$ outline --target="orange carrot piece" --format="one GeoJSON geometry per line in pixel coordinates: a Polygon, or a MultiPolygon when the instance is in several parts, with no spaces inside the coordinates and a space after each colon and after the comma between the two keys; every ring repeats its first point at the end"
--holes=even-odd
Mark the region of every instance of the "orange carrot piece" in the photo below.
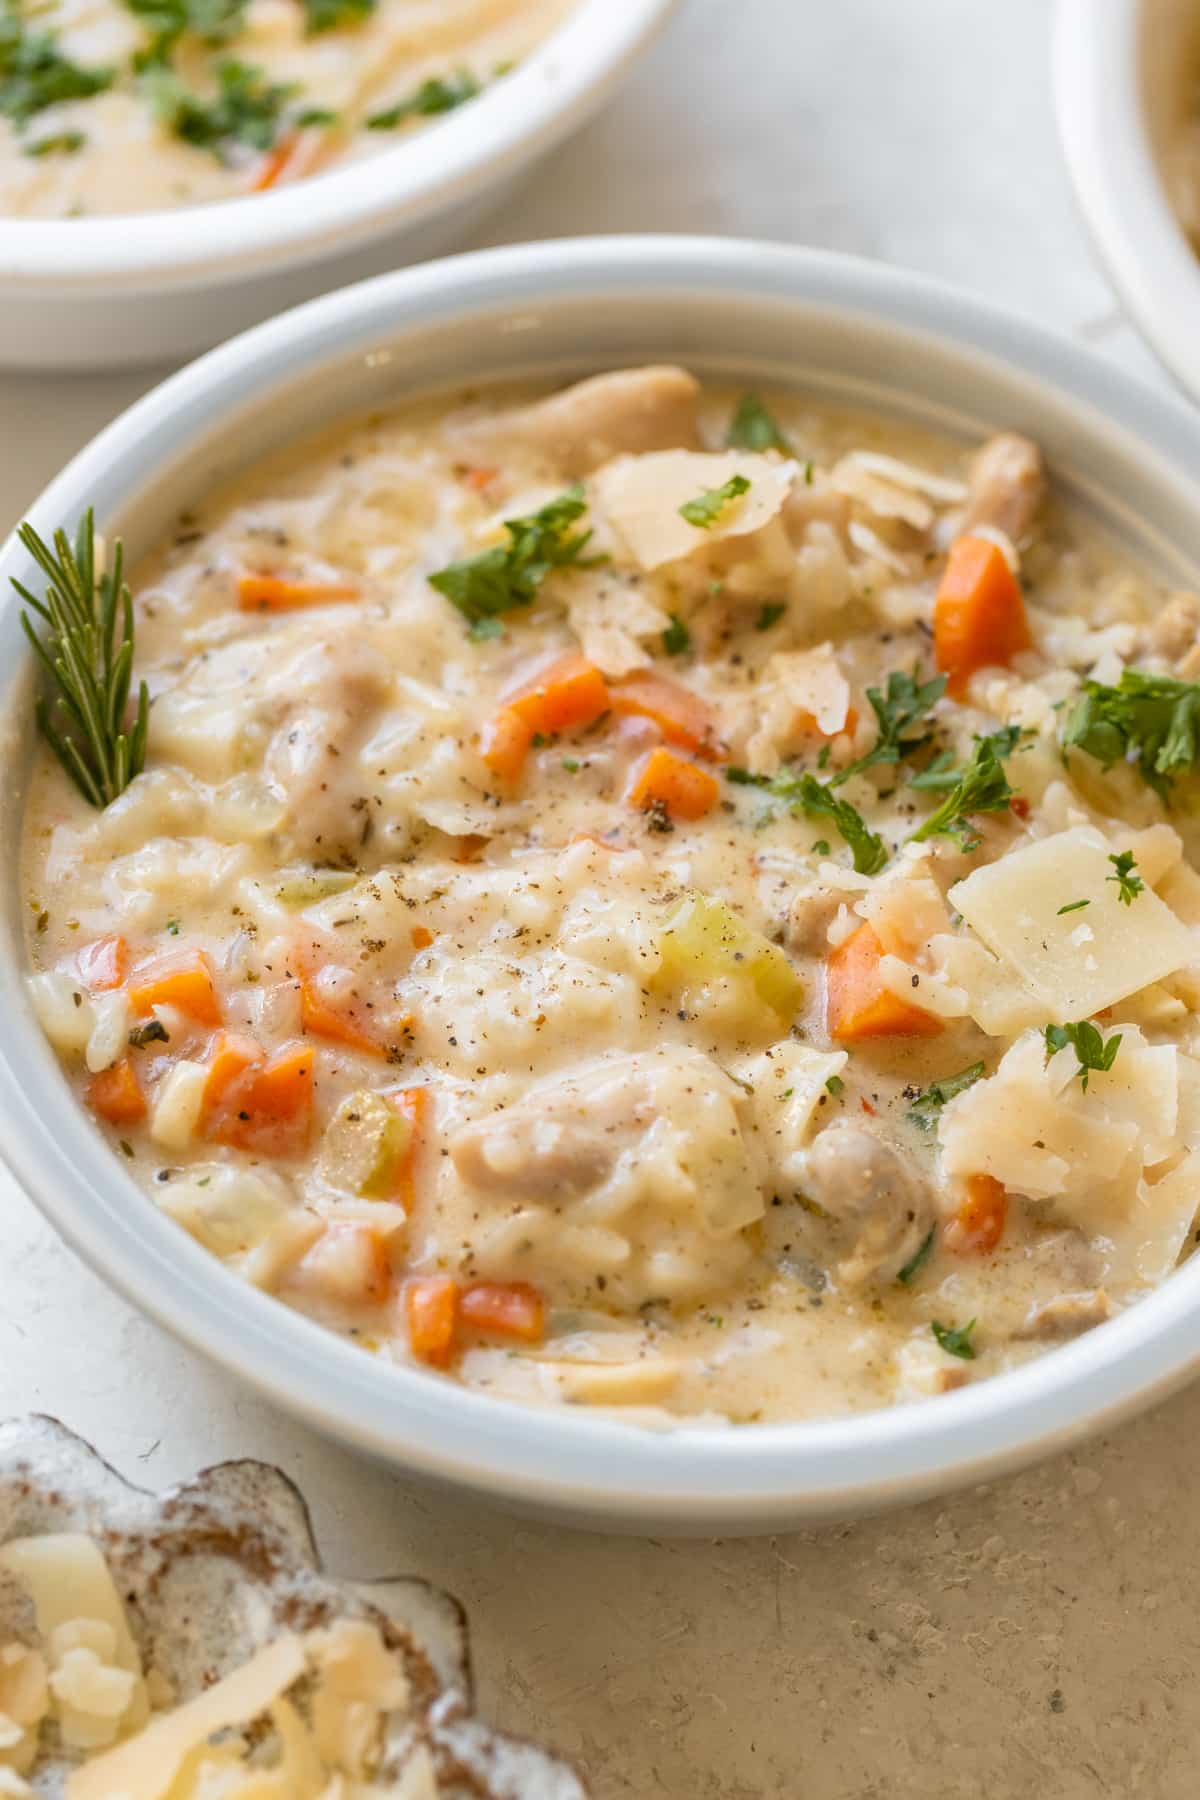
{"type": "Polygon", "coordinates": [[[130,1060],[125,1057],[109,1068],[92,1076],[87,1085],[86,1102],[97,1116],[112,1124],[130,1124],[138,1122],[146,1115],[147,1107],[136,1073],[130,1060]]]}
{"type": "Polygon", "coordinates": [[[419,950],[429,946],[434,940],[434,933],[425,926],[418,925],[411,928],[410,936],[412,945],[415,950],[419,950]]]}
{"type": "Polygon", "coordinates": [[[315,977],[305,972],[300,978],[301,1027],[303,1032],[377,1056],[387,1055],[384,1046],[359,1023],[354,1008],[332,1004],[324,998],[316,983],[315,977]]]}
{"type": "Polygon", "coordinates": [[[797,714],[796,729],[829,740],[842,734],[851,734],[855,731],[859,715],[854,707],[848,706],[843,722],[830,732],[822,729],[814,715],[803,709],[797,714]]]}
{"type": "Polygon", "coordinates": [[[82,947],[76,957],[76,966],[80,980],[92,992],[110,991],[120,987],[126,979],[129,963],[129,947],[124,937],[117,934],[111,934],[99,938],[82,947]]]}
{"type": "Polygon", "coordinates": [[[551,662],[509,699],[506,705],[536,733],[549,736],[589,725],[610,709],[609,686],[598,668],[576,651],[551,662]]]}
{"type": "Polygon", "coordinates": [[[531,1343],[539,1341],[544,1333],[545,1309],[542,1297],[536,1288],[524,1282],[508,1283],[476,1283],[465,1288],[461,1297],[459,1311],[462,1322],[476,1330],[531,1343]]]}
{"type": "Polygon", "coordinates": [[[268,151],[261,157],[248,184],[247,192],[261,192],[286,182],[299,179],[313,172],[321,158],[327,141],[324,133],[317,129],[288,132],[268,151]]]}
{"type": "Polygon", "coordinates": [[[826,963],[827,1027],[831,1038],[847,1044],[868,1038],[894,1036],[933,1036],[943,1031],[942,1023],[937,1017],[898,998],[882,985],[877,971],[884,951],[876,931],[866,922],[829,953],[826,963]]]}
{"type": "Polygon", "coordinates": [[[673,819],[694,821],[706,815],[718,801],[719,783],[709,771],[676,755],[661,745],[652,750],[642,762],[625,794],[627,803],[642,810],[659,809],[673,819]]]}
{"type": "Polygon", "coordinates": [[[1014,656],[1032,645],[1021,589],[1001,549],[988,538],[966,535],[952,544],[934,604],[934,645],[937,668],[948,675],[948,692],[957,699],[963,696],[969,676],[978,668],[1008,665],[1014,656]]]}
{"type": "Polygon", "coordinates": [[[509,706],[504,706],[484,724],[480,739],[480,753],[485,764],[496,776],[505,781],[516,781],[522,774],[535,729],[509,706]]]}
{"type": "Polygon", "coordinates": [[[222,1012],[209,961],[205,953],[199,950],[184,950],[156,959],[133,972],[128,989],[130,1005],[135,1014],[145,1016],[157,1005],[170,1005],[200,1024],[218,1027],[222,1024],[222,1012]]]}
{"type": "Polygon", "coordinates": [[[659,728],[668,742],[710,758],[717,758],[713,715],[707,704],[701,697],[682,685],[650,672],[639,672],[626,677],[611,689],[611,708],[619,716],[636,715],[648,718],[659,728]]]}
{"type": "Polygon", "coordinates": [[[286,1285],[313,1298],[343,1307],[380,1306],[390,1298],[394,1279],[393,1265],[384,1234],[366,1222],[341,1221],[327,1225],[288,1277],[286,1285]]]}
{"type": "Polygon", "coordinates": [[[449,1363],[454,1346],[458,1321],[459,1290],[457,1282],[447,1275],[414,1279],[408,1283],[405,1292],[405,1305],[410,1347],[416,1357],[436,1367],[444,1367],[449,1363]]]}
{"type": "Polygon", "coordinates": [[[201,1121],[206,1125],[216,1112],[224,1107],[233,1089],[243,1082],[245,1076],[264,1062],[266,1054],[256,1041],[246,1035],[221,1031],[213,1041],[209,1054],[207,1075],[201,1099],[201,1121]]]}
{"type": "Polygon", "coordinates": [[[964,1195],[945,1228],[943,1238],[947,1248],[962,1254],[986,1254],[995,1249],[1003,1234],[1007,1218],[1008,1198],[1006,1190],[999,1181],[987,1174],[977,1174],[967,1178],[964,1195]]]}
{"type": "Polygon", "coordinates": [[[312,1124],[314,1051],[301,1042],[285,1044],[268,1059],[253,1040],[222,1033],[215,1047],[202,1103],[203,1130],[210,1140],[261,1154],[284,1156],[298,1154],[308,1144],[312,1124]]]}
{"type": "Polygon", "coordinates": [[[240,576],[237,586],[238,608],[248,611],[287,611],[359,598],[359,589],[352,584],[288,578],[267,573],[251,573],[240,576]]]}

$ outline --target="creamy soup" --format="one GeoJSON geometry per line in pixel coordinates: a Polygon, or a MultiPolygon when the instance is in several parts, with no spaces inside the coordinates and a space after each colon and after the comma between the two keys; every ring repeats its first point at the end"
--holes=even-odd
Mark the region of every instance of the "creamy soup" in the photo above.
{"type": "Polygon", "coordinates": [[[170,208],[258,192],[379,151],[475,97],[534,49],[570,11],[570,0],[50,0],[43,6],[0,0],[0,214],[61,218],[170,208]]]}
{"type": "Polygon", "coordinates": [[[195,512],[135,575],[136,669],[151,691],[145,769],[109,804],[94,808],[45,751],[28,802],[23,868],[35,1002],[80,1097],[152,1201],[240,1275],[383,1357],[441,1368],[473,1387],[530,1400],[748,1421],[836,1413],[931,1395],[1020,1363],[1122,1309],[1167,1275],[1188,1247],[1200,1191],[1200,883],[1186,798],[1197,760],[1200,601],[1165,591],[1047,493],[1037,446],[1012,433],[969,447],[779,395],[704,390],[681,368],[607,374],[560,392],[444,396],[373,417],[260,466],[195,512]]]}

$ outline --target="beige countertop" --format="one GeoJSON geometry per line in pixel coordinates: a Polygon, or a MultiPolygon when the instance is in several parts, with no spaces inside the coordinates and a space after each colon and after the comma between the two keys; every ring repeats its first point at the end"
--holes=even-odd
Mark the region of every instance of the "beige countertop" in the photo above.
{"type": "MultiPolygon", "coordinates": [[[[457,1592],[471,1612],[481,1703],[497,1724],[546,1737],[588,1771],[598,1800],[935,1800],[1194,1796],[1200,1744],[1200,1388],[1084,1450],[1008,1482],[878,1520],[772,1539],[715,1543],[605,1538],[560,1532],[414,1491],[281,1418],[146,1322],[67,1253],[8,1179],[0,1175],[0,1412],[48,1410],[81,1432],[134,1480],[162,1486],[222,1457],[253,1454],[279,1462],[305,1489],[329,1566],[344,1574],[421,1573],[457,1592]]],[[[680,17],[622,98],[493,220],[481,243],[609,229],[706,230],[789,239],[884,258],[958,281],[1071,333],[1154,380],[1164,379],[1120,318],[1071,208],[1050,112],[1046,0],[842,0],[836,7],[803,0],[686,0],[680,17]]],[[[7,526],[69,453],[152,378],[147,375],[0,379],[0,526],[7,526]]]]}

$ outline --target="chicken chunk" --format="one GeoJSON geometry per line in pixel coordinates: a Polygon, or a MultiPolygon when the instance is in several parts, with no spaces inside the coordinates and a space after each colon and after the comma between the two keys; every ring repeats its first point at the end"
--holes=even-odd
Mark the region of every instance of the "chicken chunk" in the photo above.
{"type": "Polygon", "coordinates": [[[1031,440],[1014,433],[1003,433],[989,439],[975,456],[970,470],[968,496],[960,527],[964,533],[985,525],[1002,531],[1015,545],[1026,535],[1045,494],[1046,484],[1041,452],[1031,440]]]}
{"type": "Polygon", "coordinates": [[[268,778],[287,798],[289,811],[284,833],[294,851],[326,857],[359,843],[362,821],[352,807],[361,783],[354,754],[366,736],[380,703],[390,691],[390,673],[375,649],[365,640],[347,633],[336,640],[311,642],[290,659],[284,656],[263,685],[264,710],[277,721],[263,767],[268,778]]]}
{"type": "Polygon", "coordinates": [[[1158,654],[1176,663],[1200,642],[1200,598],[1187,590],[1175,594],[1157,615],[1148,628],[1146,633],[1150,648],[1158,654]]]}
{"type": "Polygon", "coordinates": [[[900,1155],[871,1132],[856,1126],[838,1123],[820,1132],[807,1155],[806,1192],[820,1209],[837,1280],[844,1286],[861,1286],[874,1281],[891,1281],[919,1250],[934,1222],[933,1198],[926,1184],[908,1167],[900,1155]]]}
{"type": "Polygon", "coordinates": [[[549,466],[571,479],[583,478],[619,454],[637,454],[676,448],[701,449],[695,410],[700,385],[686,370],[670,366],[651,366],[593,377],[526,408],[475,421],[461,429],[458,440],[472,454],[502,458],[516,445],[541,455],[549,466]]]}
{"type": "Polygon", "coordinates": [[[1111,1304],[1103,1288],[1092,1291],[1061,1295],[1032,1307],[1021,1326],[1013,1335],[1019,1340],[1042,1341],[1073,1337],[1105,1321],[1111,1314],[1111,1304]]]}

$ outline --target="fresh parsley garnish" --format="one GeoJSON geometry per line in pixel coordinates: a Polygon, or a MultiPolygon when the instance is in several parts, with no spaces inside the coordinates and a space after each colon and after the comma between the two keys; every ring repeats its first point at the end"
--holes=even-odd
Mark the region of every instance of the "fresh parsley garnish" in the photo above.
{"type": "Polygon", "coordinates": [[[932,1251],[936,1234],[936,1226],[931,1226],[923,1241],[908,1262],[898,1271],[897,1280],[904,1285],[909,1285],[928,1259],[932,1251]]]}
{"type": "Polygon", "coordinates": [[[392,130],[410,118],[435,116],[451,111],[473,99],[482,91],[480,83],[466,70],[460,70],[448,77],[436,77],[426,80],[412,95],[392,107],[368,117],[366,123],[368,130],[392,130]]]}
{"type": "Polygon", "coordinates": [[[1086,908],[1091,903],[1087,898],[1074,901],[1064,905],[1057,910],[1057,916],[1062,916],[1086,908]]]}
{"type": "Polygon", "coordinates": [[[673,656],[687,653],[691,647],[691,638],[687,625],[673,612],[670,616],[670,624],[662,633],[663,652],[673,656]]]}
{"type": "Polygon", "coordinates": [[[1161,798],[1167,800],[1174,778],[1200,766],[1200,685],[1126,668],[1115,686],[1088,680],[1066,718],[1060,736],[1062,750],[1081,749],[1108,768],[1119,762],[1130,762],[1161,798]]]}
{"type": "Polygon", "coordinates": [[[160,121],[178,137],[194,146],[211,150],[221,160],[225,160],[232,144],[244,144],[261,152],[271,149],[280,133],[286,107],[296,91],[295,85],[270,83],[263,69],[229,59],[218,65],[216,95],[205,96],[188,89],[169,67],[155,64],[146,69],[142,79],[160,121]]]}
{"type": "Polygon", "coordinates": [[[793,455],[792,447],[771,413],[755,394],[746,393],[739,401],[727,431],[725,442],[729,448],[739,448],[759,453],[772,449],[778,450],[785,455],[793,455]]]}
{"type": "Polygon", "coordinates": [[[84,68],[61,53],[53,33],[33,30],[15,11],[0,11],[0,114],[10,119],[19,131],[39,112],[62,102],[89,98],[111,87],[116,70],[104,67],[84,68]]]}
{"type": "Polygon", "coordinates": [[[785,614],[787,610],[786,603],[770,602],[763,604],[754,628],[760,632],[765,632],[775,625],[785,614]]]}
{"type": "Polygon", "coordinates": [[[831,848],[828,840],[824,839],[815,840],[810,849],[810,854],[814,854],[828,856],[831,852],[831,848]]]}
{"type": "Polygon", "coordinates": [[[685,521],[697,528],[705,530],[712,529],[728,506],[749,492],[751,484],[748,478],[740,474],[735,474],[718,487],[703,491],[693,499],[679,506],[678,511],[685,521]]]}
{"type": "Polygon", "coordinates": [[[294,122],[298,128],[327,128],[335,126],[340,122],[340,116],[335,110],[322,107],[308,107],[296,113],[294,122]]]}
{"type": "Polygon", "coordinates": [[[878,873],[888,861],[890,852],[882,839],[870,829],[857,810],[834,793],[830,784],[823,783],[810,773],[782,772],[774,776],[759,775],[735,766],[726,770],[727,778],[736,784],[753,786],[763,789],[784,802],[794,811],[813,817],[828,817],[851,850],[856,871],[870,875],[878,873]]]}
{"type": "Polygon", "coordinates": [[[151,36],[149,46],[135,60],[137,66],[143,68],[156,62],[166,62],[178,40],[186,34],[191,34],[210,47],[226,43],[242,29],[248,0],[125,0],[126,5],[151,36]]]}
{"type": "Polygon", "coordinates": [[[1091,1071],[1106,1072],[1112,1068],[1122,1039],[1122,1033],[1116,1033],[1105,1042],[1097,1027],[1088,1019],[1059,1026],[1052,1024],[1044,1028],[1047,1062],[1061,1050],[1070,1046],[1074,1049],[1079,1063],[1073,1074],[1079,1077],[1083,1091],[1087,1091],[1091,1071]]]}
{"type": "Polygon", "coordinates": [[[86,134],[77,130],[68,130],[26,143],[23,147],[23,152],[27,157],[39,158],[56,154],[74,154],[81,150],[87,140],[86,134]]]}
{"type": "Polygon", "coordinates": [[[931,1325],[931,1330],[940,1347],[949,1354],[964,1360],[974,1360],[977,1352],[970,1340],[977,1322],[974,1318],[961,1328],[948,1327],[934,1320],[931,1325]]]}
{"type": "Polygon", "coordinates": [[[835,1074],[829,1077],[824,1084],[826,1089],[830,1096],[837,1097],[841,1095],[845,1088],[845,1083],[843,1078],[835,1074]]]}
{"type": "Polygon", "coordinates": [[[1131,905],[1138,894],[1144,891],[1145,883],[1136,872],[1136,862],[1134,853],[1129,850],[1118,854],[1110,855],[1108,859],[1116,871],[1113,875],[1106,877],[1106,881],[1118,883],[1118,902],[1127,906],[1131,905]]]}
{"type": "Polygon", "coordinates": [[[1014,791],[1007,779],[1001,758],[1010,754],[1015,745],[1014,727],[976,740],[971,756],[958,772],[954,785],[943,802],[912,835],[911,841],[923,841],[938,835],[949,836],[965,851],[975,849],[981,840],[968,821],[971,814],[1006,810],[1014,791]]]}
{"type": "Polygon", "coordinates": [[[839,785],[850,777],[878,764],[894,765],[925,746],[930,739],[925,727],[931,710],[946,688],[946,677],[940,674],[923,683],[918,681],[915,669],[911,675],[903,671],[890,671],[885,689],[868,688],[866,696],[876,717],[878,728],[876,741],[872,748],[833,777],[834,785],[839,785]]]}
{"type": "Polygon", "coordinates": [[[978,1061],[956,1074],[938,1080],[932,1083],[917,1096],[908,1112],[908,1117],[923,1130],[931,1130],[947,1102],[970,1087],[985,1074],[985,1062],[978,1061]]]}
{"type": "Polygon", "coordinates": [[[428,575],[429,584],[446,597],[472,625],[472,637],[490,637],[500,634],[499,615],[532,603],[539,587],[553,569],[568,566],[591,566],[593,558],[584,563],[581,555],[592,535],[591,531],[572,532],[569,528],[584,515],[587,505],[582,485],[576,484],[533,514],[503,521],[510,540],[428,575]]]}
{"type": "Polygon", "coordinates": [[[375,10],[376,0],[303,0],[307,35],[311,36],[342,27],[358,25],[375,10]]]}

